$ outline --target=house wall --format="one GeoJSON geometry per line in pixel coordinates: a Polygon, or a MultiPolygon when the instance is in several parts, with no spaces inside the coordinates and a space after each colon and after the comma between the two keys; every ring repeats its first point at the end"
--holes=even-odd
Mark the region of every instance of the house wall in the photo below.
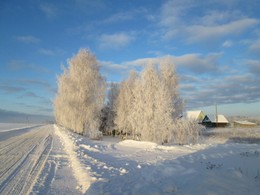
{"type": "Polygon", "coordinates": [[[228,123],[218,123],[217,126],[215,122],[215,126],[218,127],[227,127],[228,125],[228,123]]]}
{"type": "Polygon", "coordinates": [[[200,113],[197,120],[201,122],[205,117],[205,114],[202,112],[200,112],[200,113]]]}

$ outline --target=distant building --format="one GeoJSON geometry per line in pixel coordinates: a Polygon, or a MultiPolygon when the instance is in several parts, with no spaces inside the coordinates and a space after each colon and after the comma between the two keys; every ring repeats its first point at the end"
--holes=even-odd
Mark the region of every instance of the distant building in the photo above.
{"type": "Polygon", "coordinates": [[[204,111],[198,110],[194,111],[187,111],[186,116],[189,120],[190,119],[197,121],[198,123],[202,123],[203,119],[205,118],[205,114],[202,112],[204,111]]]}
{"type": "Polygon", "coordinates": [[[246,121],[234,121],[234,127],[247,127],[248,128],[257,126],[257,124],[252,122],[246,121]]]}
{"type": "Polygon", "coordinates": [[[207,127],[226,127],[229,123],[229,122],[224,115],[217,115],[217,118],[216,115],[206,115],[204,119],[202,120],[202,124],[207,127]]]}

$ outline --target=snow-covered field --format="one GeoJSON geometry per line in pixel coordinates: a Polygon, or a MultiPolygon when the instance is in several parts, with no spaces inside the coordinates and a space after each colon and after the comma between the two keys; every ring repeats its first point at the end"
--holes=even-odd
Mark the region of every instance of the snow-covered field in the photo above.
{"type": "Polygon", "coordinates": [[[28,124],[22,123],[0,123],[0,130],[1,132],[6,131],[4,132],[8,131],[21,129],[29,126],[28,124]]]}
{"type": "Polygon", "coordinates": [[[82,194],[260,194],[260,129],[240,129],[241,133],[231,130],[232,134],[225,129],[216,129],[206,132],[200,144],[180,146],[163,146],[148,142],[138,142],[130,140],[121,141],[117,138],[106,137],[101,141],[90,140],[54,125],[32,127],[30,130],[16,136],[12,136],[0,141],[0,194],[82,194]],[[251,131],[246,133],[243,131],[251,131]]]}
{"type": "Polygon", "coordinates": [[[34,124],[16,123],[0,123],[0,141],[2,141],[14,136],[20,135],[31,130],[32,127],[37,127],[42,125],[38,124],[34,124]]]}

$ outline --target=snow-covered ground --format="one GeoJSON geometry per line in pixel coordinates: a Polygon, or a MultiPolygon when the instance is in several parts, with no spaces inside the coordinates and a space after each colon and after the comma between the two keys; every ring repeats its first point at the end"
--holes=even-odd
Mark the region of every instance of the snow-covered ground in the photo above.
{"type": "Polygon", "coordinates": [[[229,136],[226,129],[213,130],[206,132],[200,144],[180,146],[163,146],[148,142],[140,142],[129,140],[122,141],[117,138],[106,137],[101,141],[90,140],[54,125],[33,127],[32,130],[0,142],[0,194],[8,192],[14,194],[25,192],[32,194],[259,194],[260,188],[260,129],[241,129],[241,132],[250,131],[246,134],[236,132],[229,136]],[[243,135],[240,140],[234,139],[243,135]]]}

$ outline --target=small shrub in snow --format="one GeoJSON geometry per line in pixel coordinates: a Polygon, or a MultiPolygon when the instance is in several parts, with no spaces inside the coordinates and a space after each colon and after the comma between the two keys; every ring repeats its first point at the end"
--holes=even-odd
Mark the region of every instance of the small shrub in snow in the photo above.
{"type": "Polygon", "coordinates": [[[102,140],[103,135],[102,132],[101,132],[97,130],[95,131],[86,131],[86,133],[84,135],[89,138],[95,140],[102,140]]]}
{"type": "Polygon", "coordinates": [[[258,151],[253,151],[251,152],[244,152],[240,153],[241,156],[248,157],[259,157],[260,156],[260,152],[258,151]]]}
{"type": "Polygon", "coordinates": [[[211,170],[220,168],[224,165],[222,163],[220,164],[216,164],[209,162],[207,162],[206,165],[206,169],[207,169],[211,170]]]}

